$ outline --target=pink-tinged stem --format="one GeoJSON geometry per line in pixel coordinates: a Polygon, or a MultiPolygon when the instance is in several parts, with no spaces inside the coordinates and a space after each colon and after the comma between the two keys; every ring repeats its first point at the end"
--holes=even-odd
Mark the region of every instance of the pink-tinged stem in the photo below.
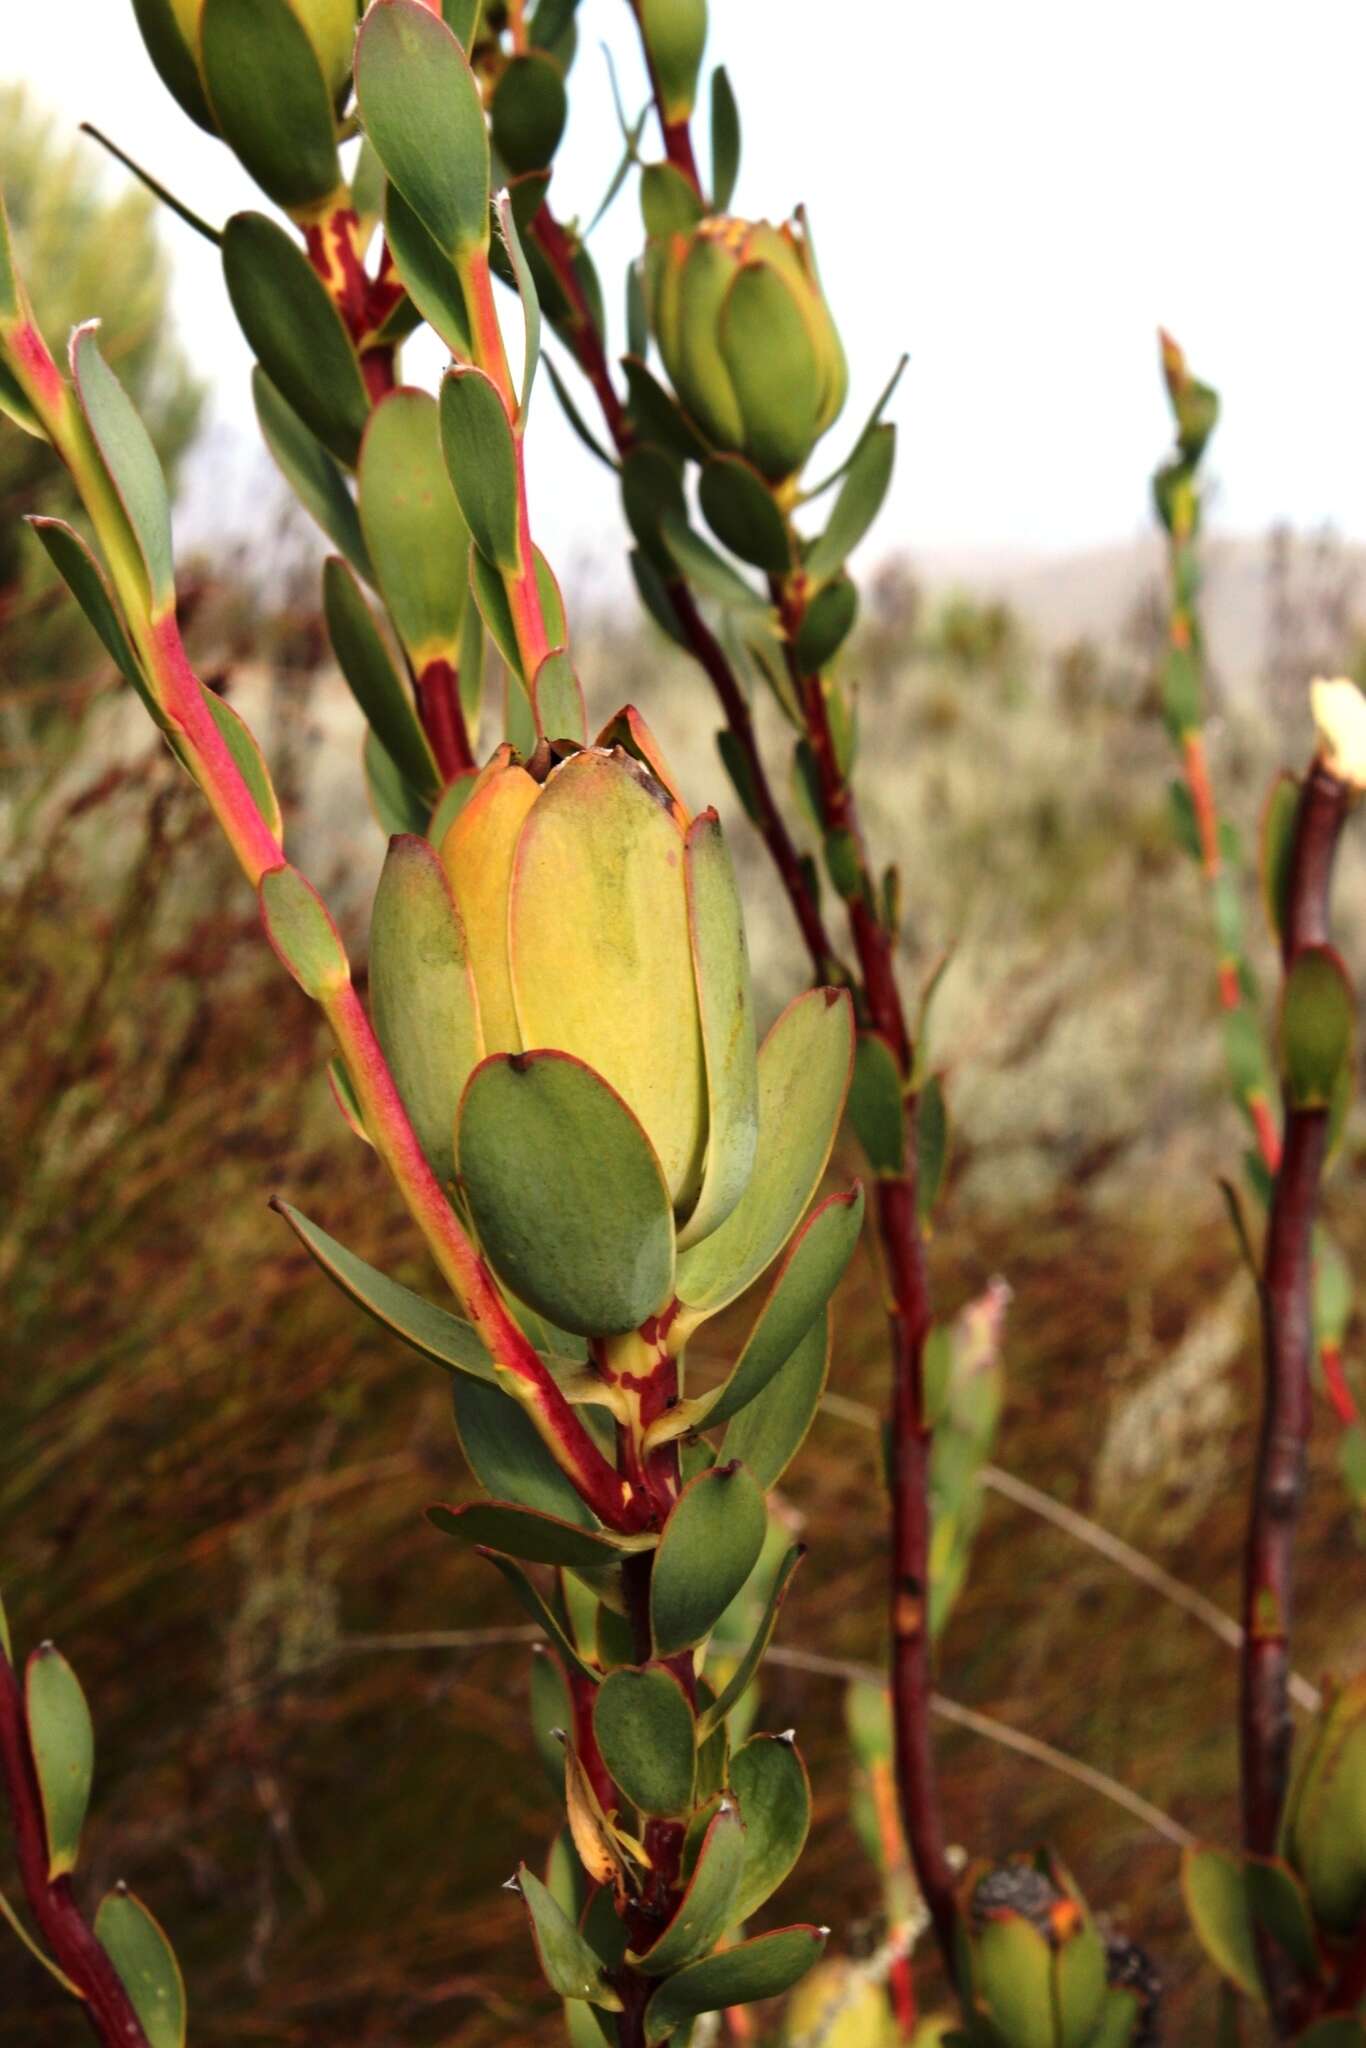
{"type": "Polygon", "coordinates": [[[27,1903],[52,1957],[80,1995],[89,2025],[106,2048],[148,2048],[147,2037],[111,1960],[77,1907],[69,1877],[48,1878],[49,1860],[41,1800],[20,1683],[7,1658],[0,1653],[0,1772],[8,1798],[16,1856],[27,1903]]]}
{"type": "Polygon", "coordinates": [[[29,381],[41,408],[61,409],[65,399],[64,381],[35,324],[23,319],[10,334],[9,343],[24,376],[29,381]]]}
{"type": "Polygon", "coordinates": [[[285,863],[283,847],[265,820],[231,754],[208,705],[204,687],[189,664],[173,611],[151,621],[139,636],[152,667],[159,702],[186,751],[194,773],[250,882],[256,887],[263,874],[285,863]]]}
{"type": "Polygon", "coordinates": [[[366,1129],[394,1177],[439,1266],[498,1366],[505,1372],[549,1448],[588,1505],[608,1527],[624,1533],[640,1531],[648,1519],[648,1505],[603,1456],[527,1338],[514,1322],[485,1264],[459,1222],[420,1147],[359,996],[350,982],[321,1000],[360,1102],[366,1129]]]}

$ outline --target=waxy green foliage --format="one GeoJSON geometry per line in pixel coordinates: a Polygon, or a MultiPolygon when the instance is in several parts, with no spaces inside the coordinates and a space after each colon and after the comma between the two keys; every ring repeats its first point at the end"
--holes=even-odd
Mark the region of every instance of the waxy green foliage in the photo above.
{"type": "Polygon", "coordinates": [[[65,1876],[75,1867],[91,1791],[94,1755],[94,1733],[89,1708],[77,1677],[66,1659],[49,1642],[31,1654],[25,1673],[25,1700],[31,1749],[41,1797],[47,1838],[50,1878],[65,1876]]]}

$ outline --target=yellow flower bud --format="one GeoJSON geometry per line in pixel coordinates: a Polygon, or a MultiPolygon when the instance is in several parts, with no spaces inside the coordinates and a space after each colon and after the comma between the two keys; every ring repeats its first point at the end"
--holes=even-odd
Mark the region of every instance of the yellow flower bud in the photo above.
{"type": "Polygon", "coordinates": [[[1320,750],[1329,770],[1358,790],[1366,789],[1366,696],[1349,677],[1332,680],[1316,679],[1311,685],[1311,710],[1320,740],[1320,750]]]}

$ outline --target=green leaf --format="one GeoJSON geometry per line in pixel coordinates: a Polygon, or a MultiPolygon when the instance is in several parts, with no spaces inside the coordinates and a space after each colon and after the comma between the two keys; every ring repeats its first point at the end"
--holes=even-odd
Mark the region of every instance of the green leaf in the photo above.
{"type": "Polygon", "coordinates": [[[325,620],[332,647],[343,675],[374,734],[397,771],[417,791],[434,798],[441,782],[432,753],[407,690],[398,674],[354,574],[340,558],[332,557],[325,564],[323,582],[325,620]]]}
{"type": "Polygon", "coordinates": [[[430,801],[419,796],[374,732],[369,730],[363,744],[363,762],[367,788],[374,814],[385,837],[406,833],[422,836],[427,832],[431,813],[430,801]]]}
{"type": "Polygon", "coordinates": [[[502,238],[506,248],[522,310],[524,337],[523,362],[519,399],[519,423],[525,423],[541,353],[542,323],[540,301],[523,245],[511,196],[505,192],[497,200],[496,214],[502,238]]]}
{"type": "Polygon", "coordinates": [[[657,379],[640,356],[631,352],[624,357],[622,366],[627,381],[629,414],[645,445],[657,455],[662,452],[680,461],[705,462],[708,456],[708,448],[671,394],[657,379]]]}
{"type": "Polygon", "coordinates": [[[309,514],[361,577],[372,583],[375,576],[364,544],[357,510],[340,467],[311,430],[278,391],[259,364],[251,375],[256,414],[262,435],[282,475],[309,514]]]}
{"type": "Polygon", "coordinates": [[[1182,1866],[1182,1888],[1187,1910],[1197,1936],[1216,1969],[1244,1994],[1261,2004],[1263,1996],[1243,1867],[1234,1856],[1215,1848],[1198,1846],[1185,1850],[1182,1866]]]}
{"type": "Polygon", "coordinates": [[[1351,1070],[1354,1055],[1355,1007],[1352,986],[1339,955],[1329,946],[1302,947],[1290,966],[1283,993],[1280,1023],[1281,1056],[1288,1100],[1292,1108],[1326,1110],[1331,1106],[1344,1073],[1351,1070]]]}
{"type": "Polygon", "coordinates": [[[298,869],[286,864],[263,875],[259,891],[263,919],[270,942],[282,964],[309,997],[319,1002],[340,991],[350,980],[349,962],[337,928],[320,896],[298,869]]]}
{"type": "Polygon", "coordinates": [[[175,604],[174,571],[169,501],[160,463],[150,438],[130,399],[99,351],[94,324],[77,328],[71,340],[71,365],[78,398],[105,470],[111,480],[142,561],[154,614],[170,612],[175,604]]]}
{"type": "Polygon", "coordinates": [[[319,58],[302,20],[286,0],[201,0],[200,49],[204,81],[220,132],[256,183],[286,212],[308,212],[337,193],[344,180],[338,159],[332,95],[319,58]]]}
{"type": "Polygon", "coordinates": [[[723,1797],[705,1832],[685,1892],[666,1928],[644,1952],[628,1952],[629,1960],[647,1976],[666,1977],[709,1953],[736,1919],[734,1905],[745,1867],[745,1828],[734,1803],[723,1797]]]}
{"type": "Polygon", "coordinates": [[[531,697],[540,730],[550,739],[569,739],[583,745],[587,737],[586,710],[582,688],[569,656],[565,650],[560,649],[548,654],[537,671],[531,687],[531,697]]]}
{"type": "Polygon", "coordinates": [[[792,1356],[820,1316],[844,1272],[860,1235],[864,1209],[862,1189],[856,1186],[850,1192],[831,1195],[815,1209],[793,1241],[731,1375],[712,1391],[680,1403],[666,1414],[648,1435],[650,1447],[690,1432],[729,1421],[760,1396],[792,1356]]]}
{"type": "Polygon", "coordinates": [[[42,1806],[49,1855],[48,1872],[50,1880],[69,1874],[75,1866],[90,1796],[94,1757],[94,1732],[88,1705],[72,1666],[49,1642],[31,1654],[27,1662],[25,1685],[26,1716],[42,1806]]]}
{"type": "Polygon", "coordinates": [[[607,1771],[627,1801],[645,1815],[674,1818],[686,1814],[693,1805],[697,1742],[694,1715],[680,1681],[661,1665],[640,1667],[628,1666],[609,1672],[598,1687],[593,1706],[593,1728],[607,1771]]]}
{"type": "Polygon", "coordinates": [[[549,1986],[562,1997],[589,2002],[612,2011],[621,2010],[621,2000],[606,1980],[598,1957],[541,1880],[523,1862],[517,1872],[518,1887],[527,1906],[540,1966],[549,1986]]]}
{"type": "Polygon", "coordinates": [[[762,1273],[787,1242],[817,1188],[833,1146],[852,1071],[854,1040],[852,1005],[846,993],[818,988],[794,1000],[776,1021],[759,1053],[759,1138],[753,1174],[739,1203],[718,1230],[680,1256],[676,1290],[681,1301],[698,1315],[711,1314],[733,1301],[762,1273]]]}
{"type": "Polygon", "coordinates": [[[493,1364],[473,1326],[375,1269],[286,1202],[278,1200],[273,1205],[327,1276],[356,1304],[418,1352],[446,1368],[491,1383],[496,1379],[493,1364]]]}
{"type": "Polygon", "coordinates": [[[211,715],[253,799],[275,838],[281,839],[283,831],[283,820],[278,798],[273,786],[262,750],[250,730],[233,707],[214,691],[206,689],[204,695],[211,715]]]}
{"type": "Polygon", "coordinates": [[[770,486],[753,466],[737,455],[714,455],[703,467],[699,484],[699,501],[704,515],[717,538],[741,559],[772,574],[786,575],[792,568],[792,548],[787,526],[770,486]]]}
{"type": "Polygon", "coordinates": [[[686,1486],[674,1506],[662,1534],[651,1577],[650,1604],[653,1635],[657,1654],[667,1656],[701,1643],[748,1578],[762,1550],[768,1520],[762,1492],[745,1466],[734,1463],[705,1471],[686,1486]]]}
{"type": "Polygon", "coordinates": [[[661,119],[669,124],[686,121],[692,115],[707,33],[707,0],[640,0],[636,10],[660,106],[661,119]]]}
{"type": "Polygon", "coordinates": [[[1057,2038],[1061,2048],[1089,2048],[1107,1998],[1105,1949],[1088,1915],[1083,1917],[1082,1924],[1064,1939],[1054,1955],[1054,1995],[1057,2018],[1057,2038]]]}
{"type": "Polygon", "coordinates": [[[731,1757],[730,1780],[745,1827],[745,1861],[742,1879],[733,1909],[735,1924],[741,1924],[771,1897],[795,1866],[805,1842],[811,1819],[810,1784],[802,1758],[791,1737],[759,1734],[752,1737],[731,1757]]]}
{"type": "Polygon", "coordinates": [[[508,1502],[476,1502],[457,1507],[438,1505],[428,1510],[427,1519],[438,1529],[473,1545],[485,1547],[531,1562],[575,1568],[599,1567],[619,1562],[623,1552],[649,1547],[639,1539],[618,1538],[605,1531],[588,1529],[508,1502]]]}
{"type": "Polygon", "coordinates": [[[815,582],[823,582],[837,573],[868,531],[880,511],[890,483],[895,457],[896,427],[889,423],[875,426],[861,441],[845,476],[824,533],[813,542],[806,559],[807,574],[815,582]]]}
{"type": "Polygon", "coordinates": [[[489,238],[489,148],[482,97],[463,50],[447,26],[417,0],[380,0],[368,12],[358,40],[356,67],[357,94],[366,130],[392,182],[447,256],[485,248],[489,238]]]}
{"type": "Polygon", "coordinates": [[[1366,2025],[1346,2016],[1334,2016],[1316,2022],[1298,2039],[1297,2048],[1366,2048],[1366,2025]]]}
{"type": "Polygon", "coordinates": [[[1249,1907],[1253,1916],[1292,1961],[1300,1976],[1312,1982],[1321,1975],[1321,1964],[1312,1911],[1304,1887],[1287,1862],[1249,1855],[1244,1862],[1243,1875],[1249,1907]]]}
{"type": "Polygon", "coordinates": [[[38,415],[11,370],[0,359],[0,414],[8,418],[23,431],[40,440],[46,440],[46,434],[38,415]]]}
{"type": "Polygon", "coordinates": [[[821,1956],[829,1930],[807,1925],[798,1925],[769,1932],[692,1964],[661,1984],[652,1997],[645,2014],[645,2040],[653,2048],[700,2014],[775,1997],[790,1989],[821,1956]]]}
{"type": "Polygon", "coordinates": [[[807,605],[794,645],[797,662],[804,675],[817,674],[828,666],[853,628],[858,610],[858,591],[851,579],[841,574],[818,590],[807,605]]]}
{"type": "Polygon", "coordinates": [[[617,469],[616,459],[590,429],[549,354],[543,357],[545,368],[557,399],[568,423],[584,447],[602,463],[615,473],[617,469]]]}
{"type": "Polygon", "coordinates": [[[376,894],[370,929],[370,983],[373,1020],[380,1044],[424,1153],[443,1186],[453,1184],[455,1174],[454,1135],[456,1114],[466,1081],[484,1052],[477,998],[462,925],[445,871],[434,849],[423,839],[402,835],[391,840],[376,894]]]}
{"type": "MultiPolygon", "coordinates": [[[[542,1629],[560,1657],[575,1671],[595,1685],[601,1680],[601,1673],[581,1656],[577,1647],[551,1607],[517,1562],[489,1548],[481,1553],[498,1569],[531,1619],[542,1629]]],[[[576,1585],[576,1581],[567,1578],[566,1585],[576,1585]]]]}
{"type": "Polygon", "coordinates": [[[514,430],[495,385],[483,371],[471,366],[456,366],[443,379],[440,404],[441,440],[446,466],[474,543],[485,559],[508,575],[520,570],[518,454],[514,430]]]}
{"type": "Polygon", "coordinates": [[[186,114],[202,128],[213,134],[217,133],[216,123],[207,101],[194,50],[182,27],[175,0],[133,0],[133,9],[146,49],[162,81],[186,114]]]}
{"type": "Polygon", "coordinates": [[[135,2009],[150,2048],[184,2048],[187,2025],[187,2004],[183,1980],[171,1943],[155,1917],[135,1895],[121,1887],[103,1897],[94,1922],[94,1933],[113,1963],[135,2009]]]}
{"type": "Polygon", "coordinates": [[[54,518],[31,517],[27,520],[109,655],[159,726],[164,722],[120,618],[103,571],[86,542],[67,523],[54,518]]]}
{"type": "Polygon", "coordinates": [[[624,1101],[584,1063],[556,1050],[486,1059],[469,1081],[460,1112],[457,1147],[460,1174],[483,1245],[498,1271],[519,1297],[566,1329],[586,1336],[633,1330],[668,1304],[673,1282],[674,1235],[668,1191],[649,1140],[624,1101]]]}
{"type": "Polygon", "coordinates": [[[859,1036],[848,1102],[849,1116],[871,1169],[879,1175],[898,1176],[905,1170],[905,1115],[902,1078],[897,1061],[886,1041],[873,1031],[859,1036]]]}
{"type": "Polygon", "coordinates": [[[951,1135],[946,1101],[942,1084],[937,1076],[931,1075],[923,1083],[917,1101],[916,1130],[917,1164],[917,1212],[923,1225],[928,1224],[943,1188],[947,1170],[951,1135]]]}
{"type": "Polygon", "coordinates": [[[443,249],[394,184],[387,184],[385,202],[386,236],[399,276],[412,303],[454,356],[469,357],[472,345],[469,317],[460,277],[452,257],[443,249]]]}
{"type": "Polygon", "coordinates": [[[729,853],[715,810],[701,812],[688,830],[684,854],[690,936],[706,1067],[708,1106],[707,1153],[701,1190],[679,1238],[681,1249],[708,1236],[733,1212],[750,1180],[757,1151],[759,1118],[758,1073],[750,969],[742,906],[729,853]]]}
{"type": "Polygon", "coordinates": [[[464,50],[469,51],[479,32],[483,0],[443,0],[443,17],[447,25],[456,36],[464,50]]]}
{"type": "Polygon", "coordinates": [[[711,135],[712,183],[711,208],[714,214],[725,214],[729,209],[738,175],[741,155],[741,129],[738,105],[725,68],[718,66],[711,76],[711,135]]]}
{"type": "Polygon", "coordinates": [[[354,346],[328,291],[296,241],[275,222],[256,212],[234,214],[223,230],[222,259],[227,290],[241,329],[266,375],[298,417],[333,456],[349,466],[355,464],[371,407],[354,346]]]}
{"type": "Polygon", "coordinates": [[[767,599],[753,588],[691,525],[683,514],[675,510],[665,510],[660,521],[660,531],[669,553],[686,575],[701,591],[729,609],[745,616],[761,615],[767,617],[770,611],[767,599]]]}
{"type": "Polygon", "coordinates": [[[815,1320],[790,1357],[761,1393],[730,1424],[721,1446],[721,1456],[744,1458],[762,1487],[773,1487],[802,1445],[823,1395],[829,1370],[831,1343],[829,1308],[815,1320]]]}
{"type": "MultiPolygon", "coordinates": [[[[699,1741],[703,1741],[722,1724],[739,1703],[753,1681],[771,1638],[792,1577],[806,1554],[804,1546],[799,1544],[788,1550],[776,1573],[760,1625],[722,1690],[699,1718],[699,1741]]],[[[742,1811],[748,1819],[742,1798],[742,1811]]]]}
{"type": "Polygon", "coordinates": [[[380,591],[407,654],[418,672],[438,658],[459,666],[461,630],[468,599],[468,557],[470,536],[443,461],[438,406],[428,393],[403,387],[388,394],[371,413],[361,446],[358,474],[360,520],[380,591]]]}
{"type": "Polygon", "coordinates": [[[569,1526],[593,1528],[594,1518],[549,1451],[523,1406],[508,1393],[469,1376],[457,1374],[451,1384],[457,1430],[466,1459],[479,1484],[497,1501],[550,1516],[569,1526]]]}
{"type": "Polygon", "coordinates": [[[563,137],[568,111],[568,100],[562,73],[555,61],[542,50],[530,50],[513,56],[503,69],[491,98],[490,113],[493,144],[511,175],[548,168],[563,137]]]}

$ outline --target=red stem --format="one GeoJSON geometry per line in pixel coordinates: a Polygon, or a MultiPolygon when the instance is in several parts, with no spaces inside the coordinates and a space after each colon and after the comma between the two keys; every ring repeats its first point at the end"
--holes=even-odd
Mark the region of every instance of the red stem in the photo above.
{"type": "Polygon", "coordinates": [[[476,767],[460,697],[458,672],[448,659],[439,658],[426,664],[417,677],[416,690],[419,715],[443,781],[447,782],[476,767]]]}
{"type": "MultiPolygon", "coordinates": [[[[1312,1347],[1312,1238],[1328,1132],[1328,1111],[1292,1108],[1287,1111],[1283,1152],[1272,1196],[1262,1274],[1264,1402],[1244,1566],[1240,1727],[1243,1840],[1251,1854],[1274,1854],[1288,1776],[1292,1731],[1288,1695],[1295,1541],[1312,1415],[1309,1370],[1312,1347]]],[[[1318,760],[1305,781],[1296,820],[1283,931],[1283,960],[1287,970],[1303,946],[1328,943],[1331,872],[1351,792],[1318,760]]]]}
{"type": "Polygon", "coordinates": [[[106,2048],[148,2048],[147,2038],[112,1962],[77,1907],[68,1876],[49,1880],[47,1838],[20,1683],[7,1658],[0,1652],[0,1769],[5,1783],[20,1874],[29,1907],[55,1962],[79,1991],[91,2029],[106,2048]]]}

